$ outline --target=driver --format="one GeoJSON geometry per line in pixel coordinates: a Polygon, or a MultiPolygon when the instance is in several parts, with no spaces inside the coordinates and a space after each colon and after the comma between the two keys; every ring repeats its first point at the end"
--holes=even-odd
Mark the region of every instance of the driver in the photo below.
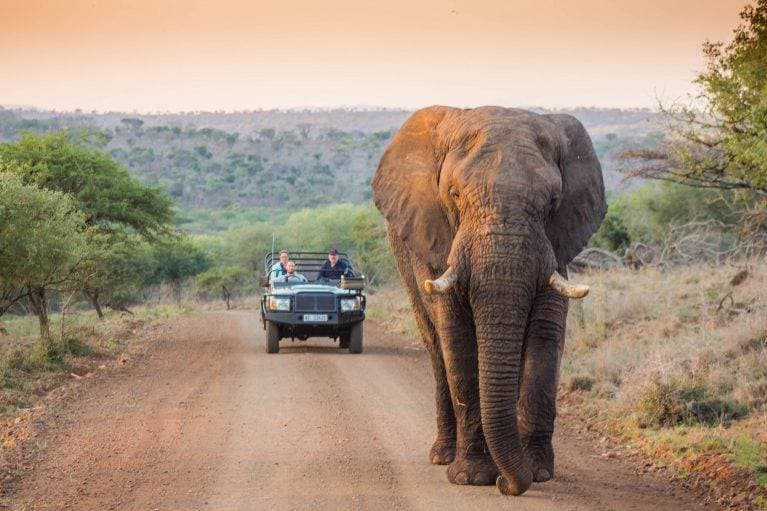
{"type": "Polygon", "coordinates": [[[307,278],[303,275],[295,271],[295,261],[288,261],[286,268],[286,273],[276,278],[276,281],[281,282],[292,282],[296,283],[303,282],[307,282],[307,278]]]}
{"type": "Polygon", "coordinates": [[[343,260],[338,257],[338,252],[335,248],[331,248],[328,253],[328,260],[323,265],[319,273],[318,278],[323,279],[339,280],[342,276],[347,277],[352,277],[353,273],[351,267],[343,260]]]}

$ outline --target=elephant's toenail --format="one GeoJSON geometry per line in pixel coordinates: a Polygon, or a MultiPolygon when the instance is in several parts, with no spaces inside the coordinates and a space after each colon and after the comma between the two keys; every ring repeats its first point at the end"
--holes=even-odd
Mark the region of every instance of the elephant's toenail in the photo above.
{"type": "Polygon", "coordinates": [[[551,474],[549,470],[544,468],[540,468],[536,473],[535,480],[535,482],[542,482],[549,481],[551,478],[551,474]]]}
{"type": "Polygon", "coordinates": [[[461,472],[455,476],[455,482],[460,485],[465,485],[469,484],[469,477],[467,472],[461,472]]]}

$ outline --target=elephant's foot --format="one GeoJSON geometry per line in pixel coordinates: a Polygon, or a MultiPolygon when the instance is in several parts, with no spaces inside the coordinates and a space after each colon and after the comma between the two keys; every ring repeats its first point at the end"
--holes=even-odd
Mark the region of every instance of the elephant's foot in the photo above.
{"type": "Polygon", "coordinates": [[[531,465],[534,482],[545,482],[553,478],[554,474],[554,451],[549,437],[548,439],[529,443],[525,450],[531,465]]]}
{"type": "Polygon", "coordinates": [[[499,472],[489,453],[481,453],[479,454],[470,454],[458,457],[447,467],[447,478],[451,483],[461,485],[490,485],[494,484],[499,472]]]}
{"type": "Polygon", "coordinates": [[[456,452],[455,441],[449,441],[436,439],[429,453],[429,460],[431,464],[440,465],[446,465],[452,462],[455,458],[456,452]]]}

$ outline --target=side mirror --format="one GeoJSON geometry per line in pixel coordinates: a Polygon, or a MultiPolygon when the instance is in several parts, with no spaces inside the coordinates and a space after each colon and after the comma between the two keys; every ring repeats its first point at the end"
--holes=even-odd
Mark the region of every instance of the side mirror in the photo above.
{"type": "Polygon", "coordinates": [[[259,285],[264,288],[269,288],[270,284],[268,276],[260,276],[259,279],[259,285]]]}

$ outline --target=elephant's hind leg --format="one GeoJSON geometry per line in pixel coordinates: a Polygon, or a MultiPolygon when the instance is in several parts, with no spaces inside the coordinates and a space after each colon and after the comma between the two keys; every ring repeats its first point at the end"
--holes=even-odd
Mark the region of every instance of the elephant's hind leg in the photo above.
{"type": "Polygon", "coordinates": [[[567,300],[558,295],[552,289],[541,293],[536,299],[533,309],[526,339],[526,344],[518,405],[518,419],[523,445],[532,464],[534,481],[543,482],[552,478],[554,474],[554,453],[552,442],[556,412],[556,398],[559,368],[564,341],[567,300]]]}

